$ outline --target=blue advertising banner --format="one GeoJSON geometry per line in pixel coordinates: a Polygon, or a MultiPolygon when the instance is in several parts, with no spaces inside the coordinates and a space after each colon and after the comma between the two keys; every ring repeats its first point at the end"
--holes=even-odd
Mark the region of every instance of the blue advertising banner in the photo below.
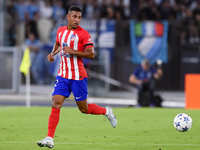
{"type": "Polygon", "coordinates": [[[82,19],[80,25],[83,29],[87,30],[88,32],[91,36],[92,42],[93,40],[94,47],[98,46],[97,45],[96,43],[97,41],[97,20],[93,19],[92,21],[92,19],[88,20],[86,19],[82,19]]]}
{"type": "Polygon", "coordinates": [[[110,58],[111,62],[112,62],[114,58],[114,54],[115,40],[115,20],[111,20],[101,19],[100,22],[100,26],[99,37],[98,41],[99,51],[104,50],[105,50],[109,51],[110,55],[110,58]]]}
{"type": "Polygon", "coordinates": [[[168,27],[168,22],[166,21],[157,22],[149,21],[139,22],[131,19],[130,24],[130,29],[131,45],[131,49],[132,53],[131,60],[134,64],[140,64],[143,59],[145,58],[149,59],[149,60],[151,64],[155,63],[158,59],[160,59],[165,63],[167,63],[168,58],[167,53],[168,45],[167,47],[168,27]]]}

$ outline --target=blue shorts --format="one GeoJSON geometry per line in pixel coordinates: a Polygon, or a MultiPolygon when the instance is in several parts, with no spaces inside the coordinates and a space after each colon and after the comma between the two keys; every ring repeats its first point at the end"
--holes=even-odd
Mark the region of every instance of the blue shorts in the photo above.
{"type": "Polygon", "coordinates": [[[52,93],[52,97],[54,95],[61,95],[67,97],[69,97],[72,91],[74,96],[74,97],[76,101],[82,101],[86,99],[87,99],[88,94],[87,87],[87,78],[85,78],[81,80],[74,80],[68,79],[58,76],[57,75],[56,80],[54,85],[54,89],[52,93]]]}

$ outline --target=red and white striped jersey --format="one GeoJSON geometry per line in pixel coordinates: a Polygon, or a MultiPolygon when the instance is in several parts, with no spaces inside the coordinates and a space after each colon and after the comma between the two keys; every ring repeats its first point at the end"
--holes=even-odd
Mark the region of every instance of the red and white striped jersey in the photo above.
{"type": "Polygon", "coordinates": [[[64,52],[63,47],[68,46],[74,50],[83,51],[87,48],[89,47],[93,47],[93,42],[92,42],[90,34],[85,30],[79,26],[77,29],[73,30],[69,30],[68,31],[67,26],[63,26],[59,28],[58,27],[57,33],[56,42],[60,44],[60,50],[61,48],[60,55],[61,59],[60,63],[60,67],[58,72],[58,76],[60,76],[64,78],[76,80],[81,80],[86,77],[87,77],[87,74],[85,69],[83,63],[82,57],[80,57],[76,55],[71,55],[64,52]]]}

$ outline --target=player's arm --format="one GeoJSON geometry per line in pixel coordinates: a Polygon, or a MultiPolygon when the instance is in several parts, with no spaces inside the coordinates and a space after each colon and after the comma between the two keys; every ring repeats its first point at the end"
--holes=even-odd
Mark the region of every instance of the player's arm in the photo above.
{"type": "Polygon", "coordinates": [[[54,57],[54,56],[60,52],[60,44],[56,42],[54,45],[52,52],[47,56],[49,62],[53,62],[55,60],[54,57]]]}
{"type": "Polygon", "coordinates": [[[66,52],[65,53],[73,54],[71,55],[76,55],[80,57],[91,59],[94,59],[95,56],[94,47],[87,47],[89,48],[86,47],[85,51],[82,51],[74,50],[69,47],[65,47],[62,49],[66,52]]]}
{"type": "Polygon", "coordinates": [[[54,47],[51,53],[53,56],[54,56],[60,52],[60,44],[56,42],[54,45],[54,47]]]}
{"type": "Polygon", "coordinates": [[[129,82],[133,83],[134,84],[141,84],[142,82],[142,80],[138,80],[134,74],[131,74],[129,78],[129,82]]]}
{"type": "Polygon", "coordinates": [[[156,79],[160,79],[161,78],[163,73],[162,70],[163,69],[158,68],[156,73],[154,75],[155,80],[156,79]]]}

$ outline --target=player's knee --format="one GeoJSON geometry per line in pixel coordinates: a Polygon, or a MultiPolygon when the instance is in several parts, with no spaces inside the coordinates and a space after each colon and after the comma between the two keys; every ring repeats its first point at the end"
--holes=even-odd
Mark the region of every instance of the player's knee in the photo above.
{"type": "Polygon", "coordinates": [[[61,102],[55,99],[53,99],[52,102],[52,107],[55,108],[60,109],[62,105],[61,102]]]}

